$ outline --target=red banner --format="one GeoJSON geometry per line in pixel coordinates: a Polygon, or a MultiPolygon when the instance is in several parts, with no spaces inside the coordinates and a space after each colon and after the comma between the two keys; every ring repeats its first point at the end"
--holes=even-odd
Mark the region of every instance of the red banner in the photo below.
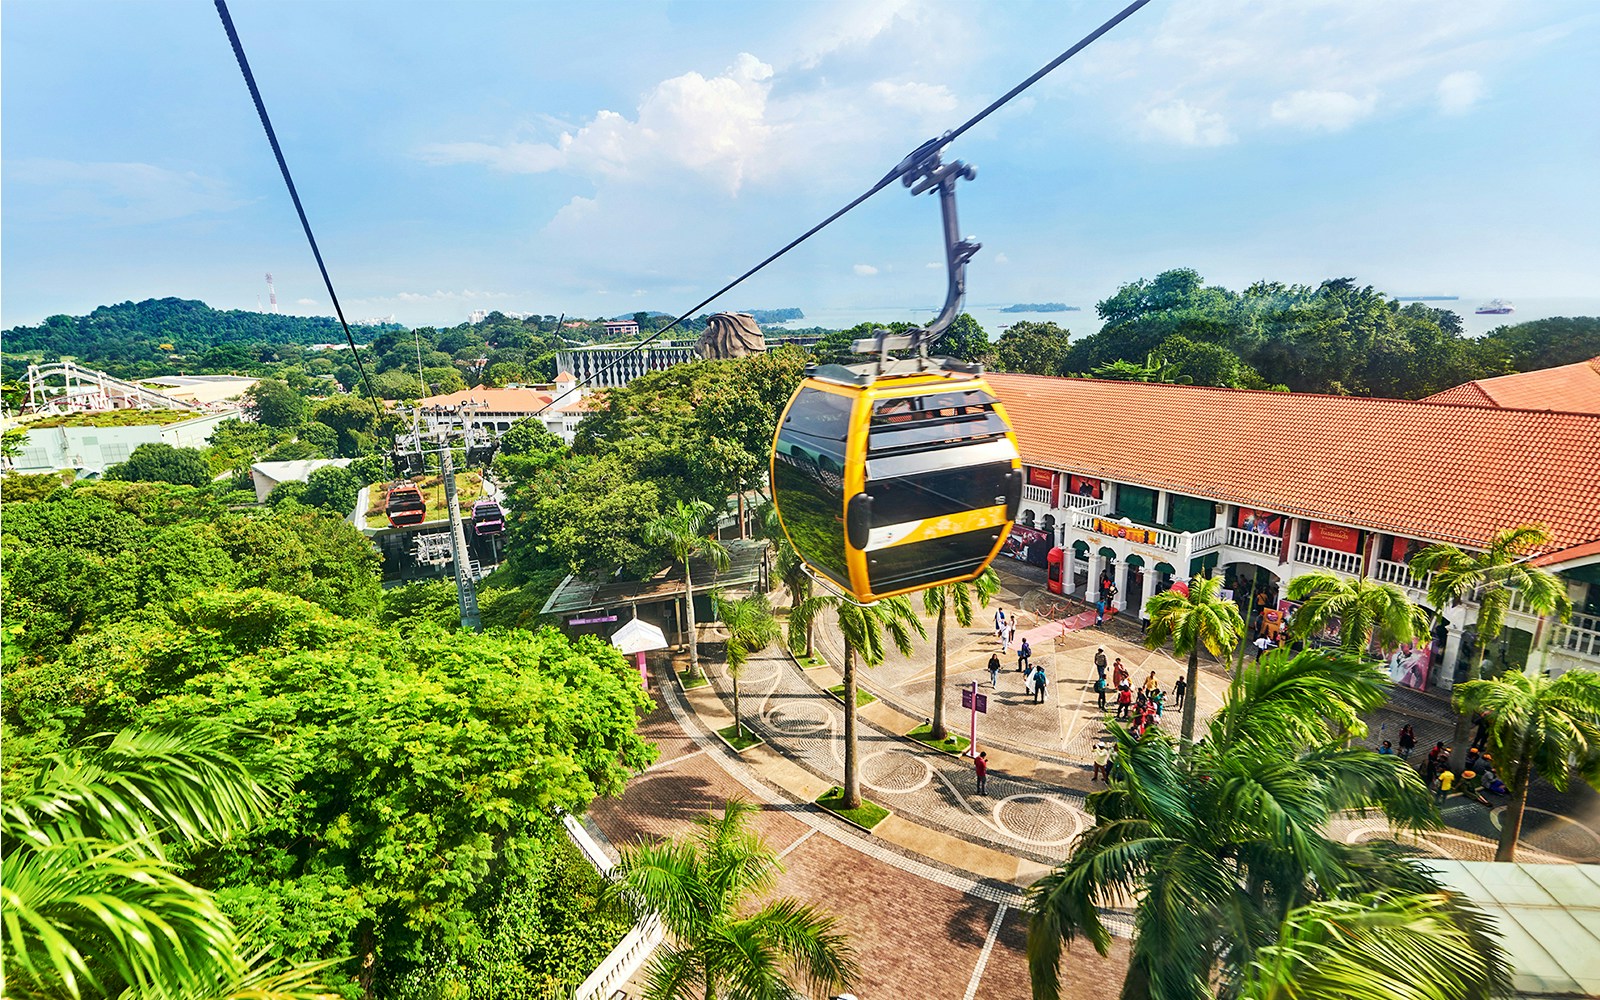
{"type": "Polygon", "coordinates": [[[1360,549],[1359,530],[1352,528],[1322,523],[1310,521],[1307,540],[1310,544],[1325,548],[1351,553],[1358,553],[1360,549]]]}
{"type": "Polygon", "coordinates": [[[1277,537],[1281,537],[1286,519],[1284,515],[1240,507],[1236,516],[1236,527],[1246,531],[1277,537]]]}
{"type": "Polygon", "coordinates": [[[1069,478],[1069,489],[1073,495],[1092,497],[1096,499],[1102,499],[1102,480],[1073,475],[1069,478]]]}
{"type": "Polygon", "coordinates": [[[1033,486],[1047,488],[1052,487],[1055,474],[1050,470],[1032,467],[1027,469],[1028,477],[1028,484],[1033,486]]]}

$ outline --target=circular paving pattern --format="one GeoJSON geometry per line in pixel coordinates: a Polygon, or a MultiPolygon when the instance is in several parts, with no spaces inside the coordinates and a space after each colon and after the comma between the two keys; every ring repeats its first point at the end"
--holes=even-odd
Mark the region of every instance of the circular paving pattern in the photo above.
{"type": "Polygon", "coordinates": [[[1019,841],[1038,847],[1057,847],[1070,843],[1082,829],[1083,825],[1078,811],[1060,796],[1034,793],[1024,793],[1010,796],[996,803],[993,810],[994,823],[998,828],[1019,841]]]}
{"type": "Polygon", "coordinates": [[[831,712],[825,707],[818,704],[802,702],[791,702],[772,709],[767,713],[766,722],[780,735],[796,736],[809,735],[831,727],[831,712]]]}
{"type": "Polygon", "coordinates": [[[907,793],[919,790],[929,784],[933,776],[933,768],[918,754],[906,750],[890,749],[872,753],[863,758],[860,765],[860,779],[862,784],[876,791],[891,793],[907,793]]]}
{"type": "MultiPolygon", "coordinates": [[[[1592,828],[1569,817],[1536,807],[1526,807],[1519,846],[1530,845],[1540,850],[1581,862],[1593,862],[1600,859],[1600,834],[1592,828]]],[[[1505,806],[1491,810],[1490,819],[1496,829],[1501,829],[1505,806]]]]}

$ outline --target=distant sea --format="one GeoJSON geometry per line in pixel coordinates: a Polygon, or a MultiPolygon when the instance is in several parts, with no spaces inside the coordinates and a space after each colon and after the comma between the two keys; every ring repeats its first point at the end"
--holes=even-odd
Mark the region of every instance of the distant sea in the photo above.
{"type": "MultiPolygon", "coordinates": [[[[1482,296],[1462,294],[1454,301],[1430,301],[1423,304],[1453,311],[1460,315],[1466,335],[1479,336],[1499,326],[1556,316],[1600,316],[1600,296],[1549,297],[1523,299],[1501,292],[1482,296]],[[1497,297],[1514,304],[1515,311],[1508,315],[1476,315],[1475,308],[1497,297]]],[[[1070,330],[1075,339],[1098,331],[1102,324],[1092,302],[1068,303],[1080,306],[1077,311],[1038,313],[1015,313],[1001,311],[1011,303],[970,304],[966,309],[994,339],[998,339],[1003,328],[1020,321],[1051,322],[1070,330]]],[[[801,328],[817,326],[834,329],[845,329],[863,322],[888,323],[898,320],[921,323],[930,321],[938,314],[936,305],[924,308],[892,307],[873,307],[850,309],[804,308],[805,318],[767,328],[801,328]]]]}

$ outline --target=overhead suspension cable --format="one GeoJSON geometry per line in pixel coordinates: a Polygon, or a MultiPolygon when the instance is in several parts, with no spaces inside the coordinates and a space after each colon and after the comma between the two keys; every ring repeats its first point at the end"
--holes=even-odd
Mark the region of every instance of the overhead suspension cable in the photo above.
{"type": "MultiPolygon", "coordinates": [[[[924,162],[928,154],[938,151],[998,110],[1137,11],[1148,4],[1151,0],[1136,0],[958,127],[920,146],[870,188],[787,244],[692,307],[579,383],[589,384],[682,323],[703,308],[783,256],[924,162]]],[[[556,398],[532,415],[538,416],[565,395],[556,398]]]]}
{"type": "Polygon", "coordinates": [[[215,0],[215,4],[279,167],[350,349],[357,368],[377,416],[378,426],[382,425],[385,417],[346,320],[277,138],[225,1],[215,0]]]}

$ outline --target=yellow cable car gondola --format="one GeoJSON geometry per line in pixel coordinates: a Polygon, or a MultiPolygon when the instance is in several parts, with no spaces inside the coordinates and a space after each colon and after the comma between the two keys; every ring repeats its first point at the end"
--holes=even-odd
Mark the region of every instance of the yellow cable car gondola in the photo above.
{"type": "Polygon", "coordinates": [[[914,195],[935,187],[940,192],[950,281],[945,307],[929,327],[896,337],[883,333],[855,344],[857,352],[876,351],[880,359],[867,365],[812,367],[780,417],[771,457],[772,496],[785,534],[810,570],[863,603],[979,576],[1004,544],[1020,505],[1022,478],[1019,450],[1006,412],[981,376],[982,366],[927,357],[927,349],[957,316],[964,293],[964,267],[979,245],[959,239],[954,200],[954,181],[974,174],[960,162],[941,167],[936,147],[905,175],[914,195]],[[890,349],[915,349],[911,359],[890,359],[890,349]]]}

